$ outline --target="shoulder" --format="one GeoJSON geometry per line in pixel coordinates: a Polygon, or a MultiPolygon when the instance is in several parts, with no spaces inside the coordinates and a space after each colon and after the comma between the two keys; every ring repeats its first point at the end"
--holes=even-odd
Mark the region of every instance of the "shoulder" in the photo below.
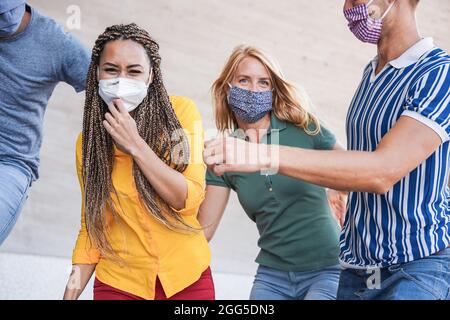
{"type": "Polygon", "coordinates": [[[187,97],[181,96],[170,96],[170,101],[175,112],[179,120],[183,127],[190,124],[194,121],[201,121],[201,115],[194,101],[187,97]]]}
{"type": "Polygon", "coordinates": [[[366,74],[372,71],[373,69],[374,62],[377,57],[374,58],[366,64],[366,65],[363,70],[363,74],[366,74]]]}
{"type": "Polygon", "coordinates": [[[422,78],[430,74],[430,73],[437,72],[436,77],[444,77],[449,78],[450,76],[449,70],[450,66],[450,56],[443,50],[439,48],[435,48],[429,52],[421,59],[416,68],[416,79],[422,78]]]}
{"type": "Polygon", "coordinates": [[[45,37],[45,41],[47,48],[56,50],[56,52],[60,51],[63,49],[67,49],[67,46],[72,47],[79,47],[86,51],[85,46],[69,32],[65,31],[63,27],[52,18],[42,14],[35,8],[31,7],[31,11],[32,15],[34,33],[39,33],[41,37],[45,37]]]}
{"type": "Polygon", "coordinates": [[[53,36],[65,35],[67,33],[63,30],[62,26],[57,23],[54,19],[49,17],[42,14],[36,9],[33,7],[31,7],[31,12],[33,21],[36,26],[36,30],[40,31],[40,32],[48,34],[48,40],[51,41],[53,36]]]}
{"type": "Polygon", "coordinates": [[[442,49],[438,47],[435,47],[435,48],[426,54],[421,60],[421,64],[437,65],[444,64],[450,64],[450,57],[448,53],[442,49]]]}

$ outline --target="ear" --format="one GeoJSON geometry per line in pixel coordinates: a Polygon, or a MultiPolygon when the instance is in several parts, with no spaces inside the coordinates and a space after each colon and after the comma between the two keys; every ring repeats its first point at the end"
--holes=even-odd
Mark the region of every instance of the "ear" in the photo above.
{"type": "MultiPolygon", "coordinates": [[[[398,1],[394,0],[385,0],[384,3],[385,1],[385,5],[386,11],[391,5],[395,5],[393,4],[398,1]]],[[[408,1],[410,0],[406,0],[408,1]]]]}
{"type": "Polygon", "coordinates": [[[150,68],[150,73],[147,85],[148,85],[152,84],[154,77],[154,75],[153,68],[150,68]]]}

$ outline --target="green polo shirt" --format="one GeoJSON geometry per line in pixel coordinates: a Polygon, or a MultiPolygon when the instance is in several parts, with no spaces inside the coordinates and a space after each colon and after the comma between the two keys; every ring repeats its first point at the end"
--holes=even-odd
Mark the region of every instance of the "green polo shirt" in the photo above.
{"type": "MultiPolygon", "coordinates": [[[[257,264],[285,271],[299,272],[316,270],[338,264],[340,230],[338,224],[332,215],[324,188],[279,174],[271,175],[266,175],[259,173],[225,173],[222,177],[218,177],[208,170],[206,177],[206,184],[220,186],[233,189],[237,193],[239,201],[249,218],[256,223],[260,237],[257,244],[261,249],[256,259],[257,264]]],[[[322,125],[320,134],[313,136],[309,135],[303,130],[290,123],[282,121],[272,112],[270,128],[260,143],[272,144],[277,142],[281,145],[310,149],[328,150],[333,148],[336,142],[334,135],[322,125]]],[[[242,138],[242,130],[237,130],[231,136],[242,138]]]]}

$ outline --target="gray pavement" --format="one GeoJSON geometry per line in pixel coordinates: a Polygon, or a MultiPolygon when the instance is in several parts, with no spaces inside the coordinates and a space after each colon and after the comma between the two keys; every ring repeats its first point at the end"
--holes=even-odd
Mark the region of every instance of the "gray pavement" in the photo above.
{"type": "MultiPolygon", "coordinates": [[[[0,282],[1,286],[0,295],[0,300],[58,300],[62,299],[67,280],[71,270],[71,260],[67,258],[52,257],[6,253],[0,253],[0,282]]],[[[216,299],[221,300],[228,300],[239,299],[244,300],[248,299],[251,288],[253,277],[247,275],[217,272],[213,271],[213,275],[216,293],[216,299]]],[[[93,276],[81,296],[79,300],[92,300],[93,294],[93,284],[94,278],[93,276]]]]}

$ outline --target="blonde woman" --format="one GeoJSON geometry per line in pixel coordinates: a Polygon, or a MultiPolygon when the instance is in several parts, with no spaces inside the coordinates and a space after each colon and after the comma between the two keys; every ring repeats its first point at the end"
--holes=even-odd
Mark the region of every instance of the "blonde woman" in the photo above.
{"type": "MultiPolygon", "coordinates": [[[[252,300],[336,299],[340,270],[338,259],[339,250],[338,239],[340,229],[331,212],[325,188],[270,172],[249,174],[245,173],[226,173],[219,177],[208,171],[206,177],[206,197],[200,208],[199,217],[201,224],[205,227],[207,240],[211,239],[224,212],[231,190],[235,191],[243,208],[251,220],[255,222],[260,235],[258,243],[261,250],[256,260],[259,265],[250,296],[252,300]]],[[[212,86],[216,124],[220,132],[232,131],[231,136],[263,144],[278,144],[313,149],[341,149],[332,133],[322,125],[316,117],[309,112],[305,97],[297,94],[294,86],[285,80],[277,64],[267,55],[256,48],[248,46],[240,46],[234,50],[219,77],[212,86]]],[[[342,214],[345,210],[346,194],[335,191],[329,191],[331,203],[342,222],[342,214]]]]}

